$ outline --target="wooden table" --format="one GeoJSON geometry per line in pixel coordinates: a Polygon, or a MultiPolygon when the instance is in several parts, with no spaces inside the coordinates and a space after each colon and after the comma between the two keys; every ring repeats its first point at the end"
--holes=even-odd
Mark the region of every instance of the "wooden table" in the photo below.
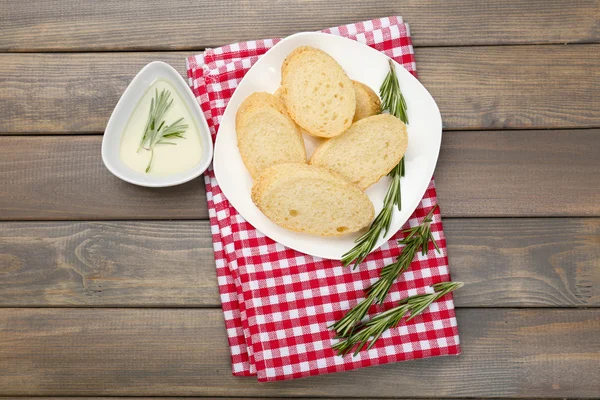
{"type": "Polygon", "coordinates": [[[547,398],[600,396],[600,107],[600,1],[516,0],[337,1],[221,1],[216,2],[147,0],[0,1],[0,308],[0,394],[11,396],[144,396],[464,398],[470,397],[547,398]],[[386,15],[401,15],[411,24],[420,78],[441,106],[445,129],[436,178],[443,212],[453,279],[467,283],[455,296],[463,351],[462,356],[414,361],[274,384],[232,377],[216,282],[203,184],[199,180],[163,191],[136,187],[115,179],[103,166],[100,153],[101,135],[115,102],[136,72],[150,60],[165,60],[185,74],[185,57],[208,47],[246,39],[281,36],[386,15]]]}

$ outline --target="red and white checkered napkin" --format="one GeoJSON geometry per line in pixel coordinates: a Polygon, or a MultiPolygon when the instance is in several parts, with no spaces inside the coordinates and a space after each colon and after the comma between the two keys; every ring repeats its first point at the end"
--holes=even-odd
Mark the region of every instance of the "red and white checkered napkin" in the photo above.
{"type": "MultiPolygon", "coordinates": [[[[231,352],[234,376],[257,375],[259,381],[281,380],[341,371],[398,361],[442,355],[454,355],[460,352],[452,294],[442,298],[421,315],[385,333],[373,348],[354,357],[350,354],[343,357],[336,356],[330,346],[337,340],[327,327],[340,318],[364,297],[364,290],[377,279],[380,268],[394,260],[401,250],[397,242],[402,236],[401,231],[370,256],[357,270],[342,267],[340,262],[311,256],[287,248],[266,237],[245,221],[229,203],[221,191],[211,167],[205,176],[208,205],[222,305],[231,352]]],[[[239,43],[207,50],[203,54],[188,58],[188,73],[191,86],[207,118],[214,139],[227,103],[239,82],[255,61],[280,39],[270,39],[239,43]]],[[[393,58],[414,74],[416,66],[408,28],[399,17],[390,17],[328,29],[323,32],[344,36],[367,44],[393,58]]],[[[431,247],[426,256],[419,255],[391,291],[385,304],[371,308],[371,314],[392,307],[397,301],[407,296],[431,291],[430,285],[450,279],[440,213],[436,210],[431,228],[441,250],[440,255],[431,247]]],[[[405,227],[417,225],[437,201],[433,179],[423,199],[405,227]]]]}

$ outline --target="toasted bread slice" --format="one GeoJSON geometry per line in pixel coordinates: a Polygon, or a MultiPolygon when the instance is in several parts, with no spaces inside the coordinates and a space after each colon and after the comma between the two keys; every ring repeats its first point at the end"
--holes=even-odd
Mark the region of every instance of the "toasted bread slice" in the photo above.
{"type": "Polygon", "coordinates": [[[354,80],[352,81],[356,97],[356,107],[353,120],[354,122],[364,118],[378,114],[381,108],[381,102],[379,96],[368,86],[360,82],[354,80]]]}
{"type": "MultiPolygon", "coordinates": [[[[306,140],[314,145],[313,147],[320,145],[324,139],[324,138],[312,135],[297,124],[295,124],[301,135],[306,135],[306,140]]],[[[281,86],[272,94],[276,97],[285,105],[285,92],[281,86]]]]}
{"type": "Polygon", "coordinates": [[[370,200],[363,192],[343,178],[325,169],[298,163],[286,163],[273,166],[264,170],[260,177],[256,180],[252,189],[252,200],[263,213],[273,222],[289,230],[323,236],[339,236],[358,231],[369,224],[374,216],[374,207],[370,200]]]}
{"type": "Polygon", "coordinates": [[[381,114],[362,119],[353,124],[343,135],[327,140],[316,149],[309,160],[309,164],[322,167],[339,174],[363,190],[376,182],[382,177],[390,172],[398,163],[405,153],[408,143],[408,137],[405,124],[397,118],[388,114],[381,114]]]}
{"type": "Polygon", "coordinates": [[[275,164],[289,162],[296,162],[301,163],[306,162],[306,153],[302,137],[295,123],[289,116],[284,106],[279,99],[268,93],[257,92],[250,95],[241,104],[236,115],[236,131],[239,150],[245,165],[253,178],[257,177],[263,169],[275,164]]]}
{"type": "Polygon", "coordinates": [[[282,66],[282,84],[285,96],[285,103],[290,116],[304,129],[312,135],[327,138],[337,136],[350,127],[354,116],[356,105],[356,95],[351,81],[342,68],[333,58],[323,51],[308,46],[304,46],[296,49],[287,57],[282,66]]]}
{"type": "MultiPolygon", "coordinates": [[[[379,96],[368,86],[358,81],[352,80],[353,87],[355,92],[356,102],[355,112],[353,122],[357,121],[364,118],[378,114],[380,112],[381,104],[379,96]]],[[[280,99],[285,105],[285,92],[283,87],[279,87],[274,93],[274,96],[280,99]]],[[[303,133],[309,133],[303,130],[303,133]]]]}

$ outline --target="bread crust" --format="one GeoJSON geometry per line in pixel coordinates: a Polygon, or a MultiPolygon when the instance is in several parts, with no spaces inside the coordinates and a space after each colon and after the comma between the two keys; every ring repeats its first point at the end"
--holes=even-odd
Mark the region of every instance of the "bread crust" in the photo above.
{"type": "Polygon", "coordinates": [[[379,114],[381,109],[381,100],[375,91],[368,86],[358,81],[354,80],[352,81],[356,97],[356,108],[353,120],[354,122],[367,117],[379,114]]]}

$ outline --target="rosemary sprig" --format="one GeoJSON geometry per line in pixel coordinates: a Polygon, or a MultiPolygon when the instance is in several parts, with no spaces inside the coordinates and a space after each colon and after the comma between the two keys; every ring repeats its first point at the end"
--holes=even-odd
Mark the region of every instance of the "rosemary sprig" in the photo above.
{"type": "Polygon", "coordinates": [[[353,331],[345,337],[340,337],[341,340],[332,346],[338,353],[341,357],[356,347],[353,356],[356,356],[365,346],[368,351],[386,330],[397,326],[405,316],[409,315],[407,321],[417,316],[430,306],[430,305],[450,292],[463,286],[463,282],[444,282],[433,285],[434,293],[411,296],[399,302],[398,306],[376,315],[368,321],[362,323],[353,331]]]}
{"type": "MultiPolygon", "coordinates": [[[[372,223],[367,232],[355,241],[356,245],[349,251],[342,256],[342,262],[345,267],[353,263],[355,268],[362,263],[374,247],[381,234],[387,234],[392,220],[393,210],[395,206],[401,211],[401,195],[400,178],[404,175],[405,171],[404,158],[402,158],[399,164],[392,169],[387,175],[391,178],[391,182],[385,197],[383,207],[372,223]]],[[[389,59],[389,65],[390,69],[383,82],[380,88],[380,96],[382,100],[381,111],[387,110],[393,115],[400,119],[405,123],[408,123],[407,106],[400,89],[393,62],[389,59]]]]}
{"type": "Polygon", "coordinates": [[[371,224],[368,231],[355,241],[356,245],[350,250],[342,256],[342,265],[347,266],[353,263],[355,268],[362,263],[374,247],[382,232],[386,235],[392,220],[394,206],[398,206],[400,199],[400,175],[398,166],[392,170],[392,180],[384,199],[384,204],[382,209],[377,215],[371,224]]]}
{"type": "Polygon", "coordinates": [[[375,301],[380,304],[384,301],[395,280],[410,267],[412,261],[419,250],[426,256],[429,247],[429,243],[433,242],[436,251],[440,251],[431,231],[430,226],[432,219],[433,213],[437,207],[437,204],[431,210],[420,225],[414,227],[403,231],[408,234],[405,238],[399,241],[399,243],[405,245],[395,262],[382,268],[379,279],[371,286],[367,290],[368,295],[374,294],[375,301]]]}
{"type": "Polygon", "coordinates": [[[151,152],[151,156],[145,172],[149,173],[154,157],[154,149],[155,145],[175,145],[177,144],[167,139],[186,139],[183,135],[189,126],[189,125],[182,123],[183,117],[169,125],[165,125],[164,115],[173,104],[173,99],[170,99],[171,94],[169,90],[163,89],[159,94],[156,88],[155,95],[151,100],[149,115],[140,144],[138,148],[138,153],[142,148],[151,152]]]}
{"type": "Polygon", "coordinates": [[[381,110],[387,110],[406,124],[408,124],[407,105],[404,97],[400,89],[399,82],[395,70],[394,62],[390,58],[389,65],[390,69],[383,82],[380,88],[380,96],[382,101],[381,110]]]}
{"type": "Polygon", "coordinates": [[[433,242],[435,248],[438,252],[440,251],[431,231],[430,227],[435,209],[437,208],[437,203],[425,217],[420,225],[414,227],[403,231],[407,236],[398,243],[405,245],[395,262],[384,267],[380,272],[380,278],[366,290],[367,297],[352,309],[341,319],[330,327],[340,336],[344,337],[350,335],[360,323],[372,305],[377,303],[382,304],[396,279],[409,268],[416,254],[420,251],[424,256],[429,248],[429,243],[433,242]]]}
{"type": "MultiPolygon", "coordinates": [[[[390,69],[380,88],[380,96],[382,100],[382,110],[388,110],[393,115],[398,118],[406,124],[409,124],[406,101],[400,89],[399,82],[395,70],[394,62],[390,59],[388,59],[390,69]]],[[[396,167],[399,171],[393,171],[388,174],[390,177],[394,173],[399,173],[401,177],[405,176],[405,167],[404,158],[402,158],[398,166],[396,167]]],[[[401,210],[400,190],[398,188],[398,209],[401,210]]]]}

